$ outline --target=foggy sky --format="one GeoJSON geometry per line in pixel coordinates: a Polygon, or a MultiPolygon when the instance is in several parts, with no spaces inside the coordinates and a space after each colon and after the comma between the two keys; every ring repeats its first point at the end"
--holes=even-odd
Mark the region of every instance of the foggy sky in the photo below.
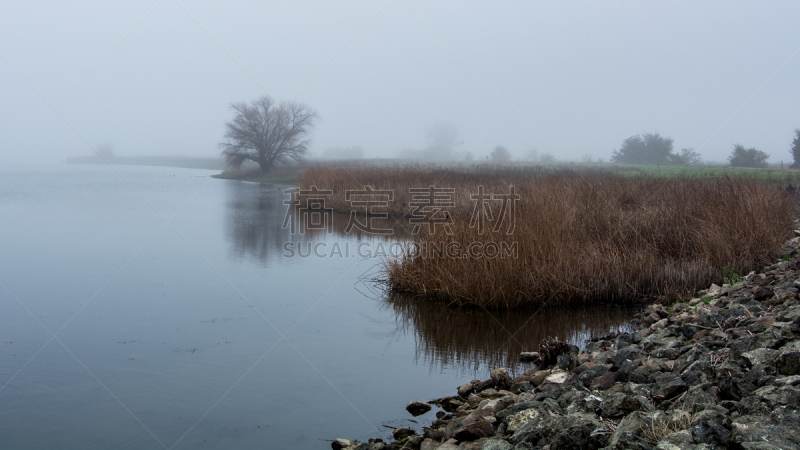
{"type": "Polygon", "coordinates": [[[232,102],[253,100],[263,94],[306,103],[321,115],[311,150],[319,155],[325,148],[361,146],[368,157],[396,157],[403,149],[424,147],[426,130],[432,123],[449,122],[458,127],[463,142],[456,150],[484,157],[497,145],[504,145],[518,158],[532,147],[562,159],[580,160],[587,152],[607,160],[624,139],[637,133],[656,132],[674,138],[676,150],[691,146],[707,160],[724,162],[735,142],[771,153],[771,162],[791,161],[789,149],[794,129],[800,127],[800,39],[798,2],[709,2],[595,1],[565,2],[363,1],[225,2],[166,0],[127,2],[0,2],[0,165],[21,161],[61,161],[68,156],[90,154],[93,146],[110,142],[118,155],[217,155],[232,102]]]}

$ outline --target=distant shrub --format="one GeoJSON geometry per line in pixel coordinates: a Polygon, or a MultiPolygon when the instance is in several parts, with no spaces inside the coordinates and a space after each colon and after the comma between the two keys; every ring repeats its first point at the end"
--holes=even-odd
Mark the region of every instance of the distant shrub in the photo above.
{"type": "Polygon", "coordinates": [[[685,148],[680,150],[679,154],[674,155],[673,160],[677,165],[686,166],[698,166],[702,164],[702,158],[698,152],[691,148],[685,148]]]}
{"type": "Polygon", "coordinates": [[[625,140],[619,150],[614,151],[612,157],[612,162],[618,163],[635,164],[646,164],[650,165],[661,164],[675,164],[675,155],[673,152],[673,138],[663,137],[657,133],[645,133],[647,134],[631,136],[625,140]]]}
{"type": "Polygon", "coordinates": [[[490,160],[494,162],[501,163],[509,162],[511,159],[511,155],[507,148],[503,146],[496,146],[493,150],[490,155],[490,160]]]}
{"type": "Polygon", "coordinates": [[[736,144],[731,154],[728,158],[729,163],[733,167],[765,168],[768,166],[767,161],[770,155],[755,148],[751,148],[747,149],[740,144],[736,144]]]}

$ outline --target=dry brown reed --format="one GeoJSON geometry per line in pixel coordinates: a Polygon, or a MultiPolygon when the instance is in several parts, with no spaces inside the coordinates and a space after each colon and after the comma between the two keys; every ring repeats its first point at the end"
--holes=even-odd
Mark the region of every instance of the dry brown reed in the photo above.
{"type": "MultiPolygon", "coordinates": [[[[729,266],[746,273],[769,263],[791,232],[796,203],[792,197],[769,184],[745,177],[672,178],[622,177],[608,173],[516,171],[512,168],[474,172],[420,167],[311,167],[304,173],[301,184],[335,191],[327,205],[341,211],[351,210],[344,191],[370,188],[394,190],[394,200],[385,211],[398,218],[412,215],[410,188],[434,186],[454,189],[454,206],[447,209],[452,218],[451,235],[441,226],[430,229],[423,227],[405,256],[385,263],[386,281],[396,291],[407,292],[460,305],[475,303],[485,307],[510,308],[536,303],[632,302],[646,297],[688,294],[713,282],[722,282],[722,267],[729,266]],[[506,224],[496,233],[490,223],[482,235],[471,222],[476,202],[469,197],[482,185],[487,193],[508,193],[512,184],[520,197],[514,212],[514,230],[508,235],[506,224]],[[503,257],[464,257],[464,250],[474,243],[518,250],[503,257]],[[419,250],[448,247],[462,249],[458,255],[419,250]]],[[[501,202],[487,202],[495,219],[500,220],[501,202]]],[[[510,214],[501,219],[510,222],[510,214]]]]}

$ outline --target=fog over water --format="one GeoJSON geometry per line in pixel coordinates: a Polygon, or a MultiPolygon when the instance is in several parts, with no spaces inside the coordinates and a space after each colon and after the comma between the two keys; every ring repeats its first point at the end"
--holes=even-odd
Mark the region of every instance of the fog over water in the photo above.
{"type": "Polygon", "coordinates": [[[517,161],[535,153],[561,161],[604,160],[629,136],[653,132],[674,139],[674,150],[693,148],[707,162],[724,162],[736,142],[771,154],[770,163],[790,162],[793,131],[800,126],[800,41],[797,26],[800,2],[662,2],[627,0],[563,2],[363,1],[231,2],[149,0],[128,2],[0,2],[0,422],[0,448],[329,448],[332,438],[390,438],[392,426],[429,423],[435,410],[413,422],[403,408],[410,399],[427,400],[454,393],[457,386],[504,364],[514,375],[532,366],[518,362],[519,351],[536,350],[541,339],[550,335],[580,346],[589,338],[626,329],[636,310],[609,306],[498,311],[453,308],[389,293],[376,281],[386,260],[376,251],[411,239],[391,218],[391,237],[349,230],[351,215],[334,215],[329,230],[294,233],[285,224],[304,223],[289,206],[283,186],[213,179],[208,161],[193,168],[63,163],[68,157],[93,155],[219,157],[232,102],[249,102],[267,94],[277,99],[303,102],[319,114],[309,151],[317,158],[394,158],[418,155],[442,142],[451,157],[483,159],[500,145],[517,161]],[[338,247],[367,249],[368,253],[333,254],[338,247]],[[309,243],[327,254],[311,253],[309,243]]]}
{"type": "Polygon", "coordinates": [[[285,218],[300,219],[284,203],[283,189],[274,185],[210,179],[208,170],[156,167],[45,164],[19,169],[0,167],[0,401],[0,448],[85,449],[90,448],[329,449],[332,438],[390,438],[392,426],[417,426],[431,421],[435,410],[413,422],[404,407],[411,398],[426,400],[441,397],[474,377],[486,378],[496,363],[516,374],[532,366],[516,361],[520,351],[535,348],[546,335],[582,346],[584,339],[624,328],[635,311],[616,307],[569,308],[508,311],[457,310],[388,294],[371,282],[383,260],[367,253],[393,241],[365,234],[344,232],[346,216],[335,218],[332,230],[292,235],[283,225],[285,218]],[[285,256],[285,242],[312,243],[325,249],[363,246],[360,254],[285,256]]]}
{"type": "Polygon", "coordinates": [[[426,146],[426,130],[434,123],[451,123],[459,132],[457,151],[483,158],[497,145],[505,145],[516,159],[524,157],[532,148],[564,160],[579,160],[587,154],[607,160],[627,136],[654,131],[675,139],[675,149],[695,148],[706,161],[724,161],[735,142],[771,153],[770,162],[792,161],[788,151],[794,129],[800,126],[800,87],[796,82],[800,68],[796,22],[800,9],[797,2],[661,2],[626,0],[582,2],[424,2],[420,1],[276,2],[150,1],[127,3],[85,2],[4,2],[0,16],[0,165],[21,161],[63,161],[67,156],[89,154],[93,145],[113,144],[117,155],[217,155],[232,101],[249,101],[267,93],[278,99],[303,101],[321,115],[311,150],[321,156],[328,149],[361,146],[366,157],[389,157],[426,146]]]}

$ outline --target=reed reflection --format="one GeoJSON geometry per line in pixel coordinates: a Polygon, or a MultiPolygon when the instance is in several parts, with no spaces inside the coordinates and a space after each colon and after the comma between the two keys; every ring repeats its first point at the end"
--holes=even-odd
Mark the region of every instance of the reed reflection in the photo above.
{"type": "Polygon", "coordinates": [[[519,352],[538,350],[539,341],[549,336],[556,337],[563,341],[582,347],[587,339],[626,329],[636,310],[632,308],[598,305],[582,307],[565,307],[507,311],[486,311],[482,309],[456,309],[439,302],[432,302],[397,294],[387,294],[386,303],[395,311],[398,322],[403,329],[415,333],[417,362],[429,363],[432,369],[452,368],[464,373],[480,374],[487,369],[503,367],[516,372],[532,367],[527,363],[518,363],[519,352]]]}
{"type": "Polygon", "coordinates": [[[284,191],[289,187],[275,185],[241,182],[226,183],[226,202],[225,225],[231,246],[231,253],[238,258],[251,258],[265,264],[285,256],[286,252],[284,247],[286,243],[310,243],[332,240],[344,240],[388,242],[409,240],[412,236],[406,220],[398,220],[390,218],[366,217],[364,213],[360,213],[355,217],[345,214],[333,212],[325,212],[323,217],[313,216],[319,212],[289,206],[290,195],[284,191]],[[323,223],[321,227],[314,224],[323,223]]]}

